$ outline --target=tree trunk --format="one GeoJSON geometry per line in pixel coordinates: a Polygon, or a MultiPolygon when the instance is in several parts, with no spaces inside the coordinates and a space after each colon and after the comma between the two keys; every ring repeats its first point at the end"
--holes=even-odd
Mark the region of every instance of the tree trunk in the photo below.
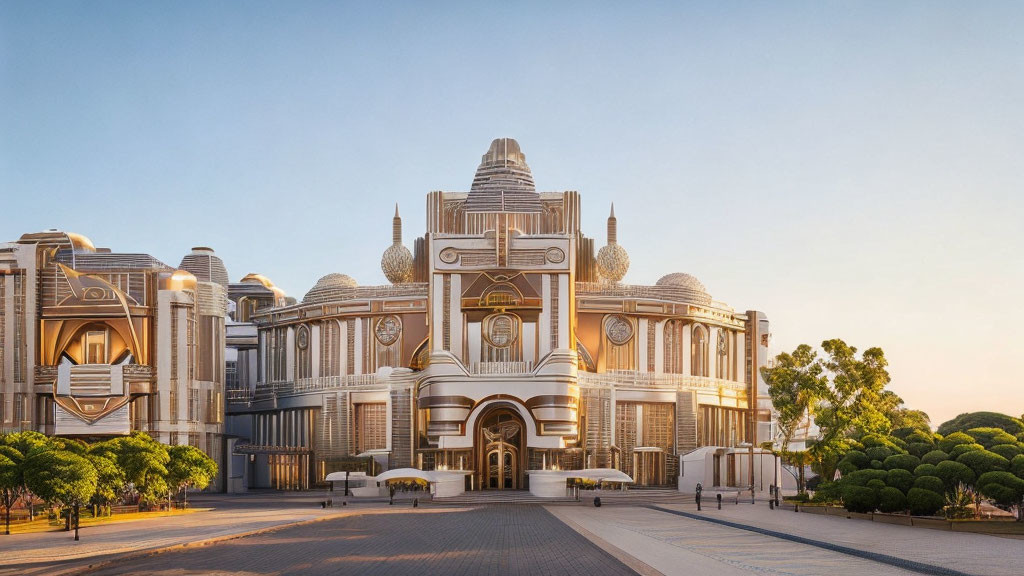
{"type": "Polygon", "coordinates": [[[188,504],[187,503],[187,485],[183,490],[183,498],[184,504],[183,509],[187,509],[188,504]]]}
{"type": "Polygon", "coordinates": [[[79,512],[80,508],[78,504],[73,507],[74,519],[75,517],[74,523],[74,527],[75,533],[74,540],[77,541],[79,540],[79,512]]]}
{"type": "Polygon", "coordinates": [[[5,521],[5,534],[10,536],[10,515],[11,513],[10,506],[6,506],[5,521]]]}
{"type": "Polygon", "coordinates": [[[65,520],[65,527],[64,531],[70,531],[71,527],[71,512],[70,508],[67,512],[65,520]]]}

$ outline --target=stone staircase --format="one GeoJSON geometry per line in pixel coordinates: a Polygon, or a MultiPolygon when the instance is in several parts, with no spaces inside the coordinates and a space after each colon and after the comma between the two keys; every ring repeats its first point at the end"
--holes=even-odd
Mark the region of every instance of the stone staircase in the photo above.
{"type": "Polygon", "coordinates": [[[535,496],[527,491],[476,491],[449,498],[420,499],[420,505],[441,506],[477,506],[502,504],[539,505],[579,504],[592,505],[594,497],[600,497],[603,504],[640,505],[654,503],[668,503],[692,500],[692,496],[688,497],[672,488],[637,488],[624,491],[610,490],[581,491],[578,501],[571,497],[544,498],[535,496]]]}

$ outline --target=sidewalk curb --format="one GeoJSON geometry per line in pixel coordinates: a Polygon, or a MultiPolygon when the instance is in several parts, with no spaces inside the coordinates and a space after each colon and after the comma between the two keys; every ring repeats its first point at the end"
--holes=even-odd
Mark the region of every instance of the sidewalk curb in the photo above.
{"type": "Polygon", "coordinates": [[[897,557],[863,550],[777,531],[682,511],[669,509],[647,504],[645,508],[674,515],[756,533],[869,560],[892,566],[898,568],[935,576],[976,576],[971,574],[952,569],[897,557]]]}
{"type": "Polygon", "coordinates": [[[564,524],[578,533],[599,548],[612,556],[641,576],[666,576],[662,572],[619,548],[570,519],[550,508],[545,507],[546,511],[564,524]]]}

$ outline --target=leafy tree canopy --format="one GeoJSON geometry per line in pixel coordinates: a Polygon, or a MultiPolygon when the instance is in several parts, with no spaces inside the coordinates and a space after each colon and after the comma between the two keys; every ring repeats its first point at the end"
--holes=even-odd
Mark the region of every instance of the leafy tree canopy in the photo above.
{"type": "Polygon", "coordinates": [[[961,414],[949,421],[942,423],[938,428],[938,433],[946,436],[954,432],[965,432],[974,428],[999,428],[1013,435],[1024,433],[1024,421],[1008,415],[994,412],[973,412],[961,414]]]}
{"type": "Polygon", "coordinates": [[[87,502],[95,493],[97,482],[97,472],[87,459],[77,454],[63,450],[52,450],[37,455],[30,459],[26,467],[25,475],[29,489],[45,501],[55,505],[69,507],[81,505],[87,502]]]}

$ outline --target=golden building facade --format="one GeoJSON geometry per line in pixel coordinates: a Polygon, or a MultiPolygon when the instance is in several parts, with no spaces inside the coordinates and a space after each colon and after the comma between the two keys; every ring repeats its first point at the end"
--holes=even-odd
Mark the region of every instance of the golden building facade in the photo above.
{"type": "Polygon", "coordinates": [[[164,443],[197,445],[219,461],[223,460],[225,318],[227,311],[227,273],[221,260],[208,248],[195,248],[175,269],[146,254],[118,253],[95,247],[89,239],[77,234],[51,230],[24,235],[17,241],[0,245],[0,428],[7,430],[34,430],[48,434],[93,439],[143,430],[164,443]]]}
{"type": "Polygon", "coordinates": [[[469,191],[428,193],[426,230],[409,249],[402,243],[402,223],[396,207],[391,244],[383,254],[382,268],[391,285],[366,287],[344,274],[326,274],[299,302],[286,300],[266,278],[252,276],[228,288],[234,312],[228,322],[229,430],[240,438],[234,449],[246,485],[304,488],[360,459],[375,459],[381,468],[463,469],[473,489],[519,489],[528,485],[530,470],[618,467],[643,485],[675,485],[681,455],[703,446],[733,446],[770,440],[770,403],[757,369],[767,361],[768,319],[757,311],[738,312],[713,299],[694,276],[672,272],[649,286],[621,284],[630,264],[627,250],[619,244],[614,210],[608,220],[607,243],[599,251],[581,228],[581,196],[575,191],[537,192],[524,155],[515,139],[495,139],[482,159],[469,191]]]}

